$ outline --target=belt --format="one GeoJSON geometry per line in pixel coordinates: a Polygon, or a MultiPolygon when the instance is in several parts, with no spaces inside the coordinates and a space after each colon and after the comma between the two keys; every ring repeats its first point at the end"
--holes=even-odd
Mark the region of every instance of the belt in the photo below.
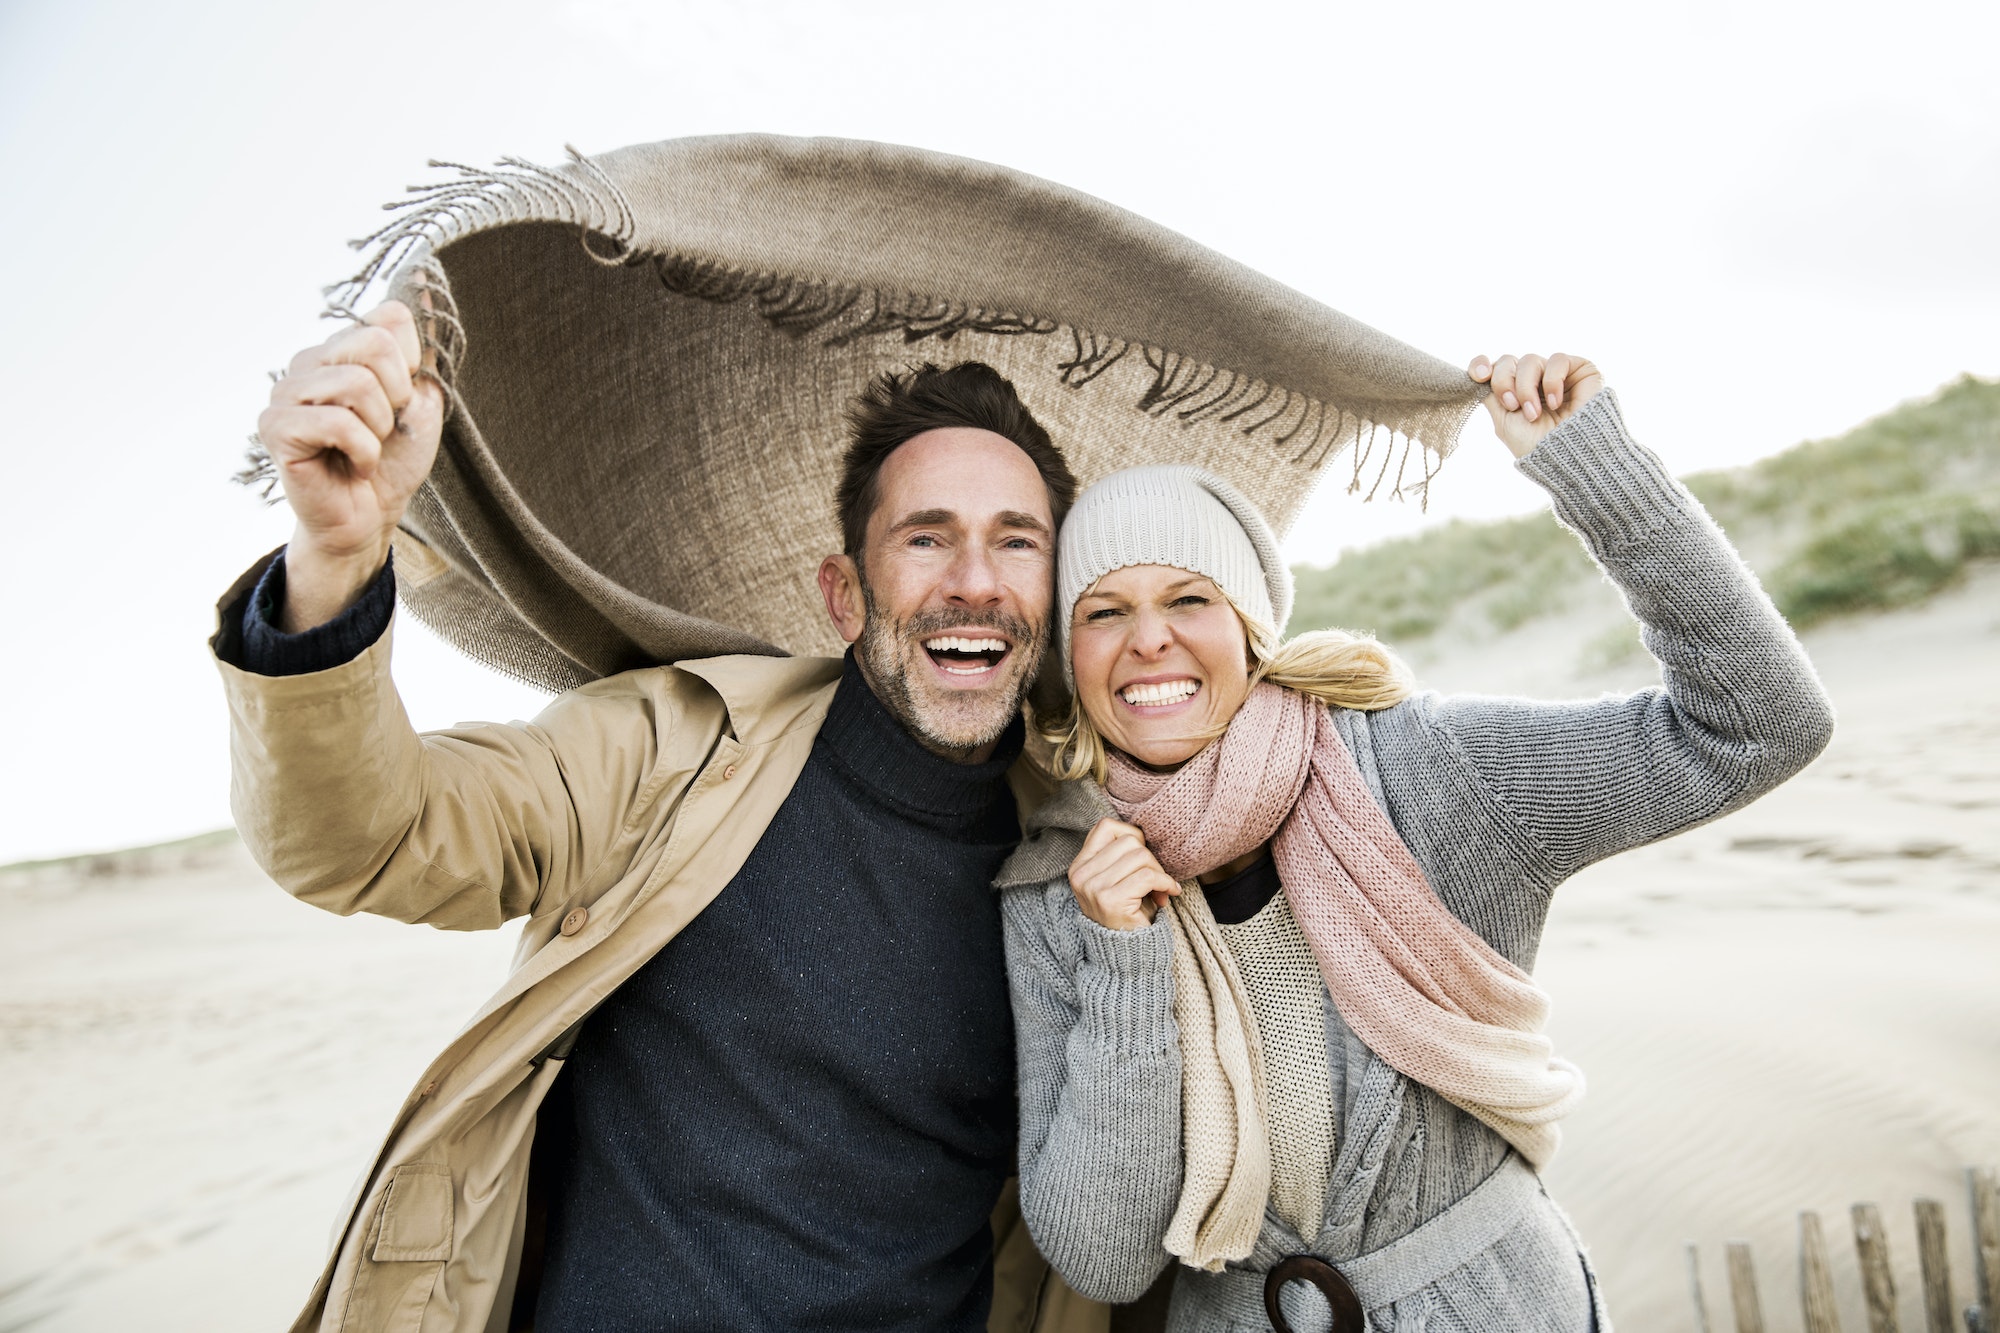
{"type": "Polygon", "coordinates": [[[1519,1157],[1510,1153],[1487,1179],[1448,1209],[1399,1239],[1374,1251],[1335,1263],[1315,1254],[1294,1255],[1277,1262],[1258,1284],[1259,1275],[1239,1270],[1203,1276],[1204,1304],[1245,1324],[1267,1317],[1276,1333],[1292,1333],[1278,1304],[1280,1292],[1290,1283],[1304,1281],[1320,1289],[1333,1313],[1332,1333],[1364,1333],[1365,1311],[1381,1309],[1421,1291],[1490,1247],[1511,1229],[1542,1190],[1540,1179],[1519,1157]]]}

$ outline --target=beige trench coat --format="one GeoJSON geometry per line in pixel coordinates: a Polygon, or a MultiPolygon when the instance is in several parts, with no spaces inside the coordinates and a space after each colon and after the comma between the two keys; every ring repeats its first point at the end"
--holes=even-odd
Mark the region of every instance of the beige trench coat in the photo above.
{"type": "MultiPolygon", "coordinates": [[[[741,866],[802,770],[840,674],[838,659],[728,656],[624,673],[560,696],[530,725],[473,725],[421,736],[411,727],[390,678],[390,633],[348,665],[294,677],[257,677],[218,660],[231,715],[232,801],[239,831],[261,866],[296,898],[337,913],[366,912],[449,929],[489,929],[526,916],[512,973],[416,1082],[338,1222],[332,1252],[293,1333],[504,1333],[508,1328],[526,1233],[528,1164],[538,1109],[583,1019],[711,901],[741,866]]],[[[1070,1292],[1034,1251],[1009,1188],[996,1211],[995,1333],[1103,1333],[1109,1311],[1070,1292]]],[[[1024,803],[1044,790],[1030,766],[1009,775],[1024,803]]],[[[224,598],[237,605],[262,563],[224,598]]]]}

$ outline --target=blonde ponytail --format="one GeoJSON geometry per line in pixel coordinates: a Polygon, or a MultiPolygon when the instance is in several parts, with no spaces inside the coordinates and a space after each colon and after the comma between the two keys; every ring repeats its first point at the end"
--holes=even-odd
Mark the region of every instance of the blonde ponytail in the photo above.
{"type": "MultiPolygon", "coordinates": [[[[1376,712],[1401,702],[1414,692],[1415,680],[1407,665],[1391,650],[1370,636],[1334,629],[1310,631],[1283,642],[1272,627],[1246,614],[1231,601],[1245,630],[1251,664],[1250,685],[1266,682],[1303,693],[1331,707],[1376,712]]],[[[1088,777],[1104,783],[1108,763],[1105,743],[1074,696],[1061,713],[1035,725],[1052,747],[1050,770],[1060,781],[1088,777]]]]}

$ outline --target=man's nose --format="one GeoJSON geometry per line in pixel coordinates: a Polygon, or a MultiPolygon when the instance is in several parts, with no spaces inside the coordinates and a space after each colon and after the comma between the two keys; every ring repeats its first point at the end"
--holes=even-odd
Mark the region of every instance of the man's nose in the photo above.
{"type": "Polygon", "coordinates": [[[975,608],[988,608],[999,604],[1002,599],[1004,585],[997,564],[988,550],[975,545],[968,545],[960,550],[948,569],[943,591],[946,599],[954,604],[975,608]]]}

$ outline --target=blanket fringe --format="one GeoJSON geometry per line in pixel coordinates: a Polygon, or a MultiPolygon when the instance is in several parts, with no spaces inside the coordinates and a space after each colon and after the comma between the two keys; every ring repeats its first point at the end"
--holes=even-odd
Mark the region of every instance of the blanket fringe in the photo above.
{"type": "MultiPolygon", "coordinates": [[[[791,337],[820,336],[829,347],[896,334],[908,345],[932,338],[947,342],[960,331],[1005,335],[1069,334],[1070,350],[1053,365],[1060,384],[1076,390],[1095,381],[1137,348],[1153,377],[1133,406],[1156,419],[1171,416],[1185,427],[1204,421],[1228,422],[1247,437],[1265,437],[1283,462],[1316,471],[1345,450],[1353,451],[1349,494],[1363,494],[1363,472],[1375,468],[1363,499],[1374,500],[1395,467],[1387,499],[1417,498],[1424,507],[1443,453],[1392,427],[1375,467],[1382,422],[1293,391],[1174,352],[1031,315],[727,265],[686,255],[635,252],[636,218],[621,189],[594,163],[571,146],[567,171],[508,156],[488,170],[433,159],[428,165],[456,173],[445,181],[407,187],[408,198],[383,205],[398,217],[350,245],[367,256],[355,274],[326,288],[326,316],[357,321],[362,299],[386,277],[420,296],[419,337],[434,359],[448,414],[457,408],[455,383],[467,343],[444,273],[431,256],[457,237],[518,221],[557,221],[579,226],[584,251],[605,266],[650,265],[666,291],[720,305],[746,301],[762,320],[791,337]],[[1406,482],[1413,448],[1421,453],[1418,479],[1406,482]]],[[[245,466],[234,478],[276,503],[277,472],[263,444],[253,434],[245,466]]]]}
{"type": "Polygon", "coordinates": [[[559,221],[581,227],[583,248],[594,260],[607,265],[623,264],[637,225],[628,200],[604,172],[573,146],[565,146],[573,171],[566,172],[509,156],[487,170],[434,159],[427,165],[457,173],[451,180],[407,187],[408,198],[382,205],[399,216],[375,232],[350,242],[351,248],[367,253],[363,266],[350,277],[325,289],[329,314],[354,319],[354,309],[375,282],[395,270],[421,246],[434,251],[458,236],[517,221],[559,221]],[[596,236],[617,247],[606,253],[592,244],[596,236]]]}

